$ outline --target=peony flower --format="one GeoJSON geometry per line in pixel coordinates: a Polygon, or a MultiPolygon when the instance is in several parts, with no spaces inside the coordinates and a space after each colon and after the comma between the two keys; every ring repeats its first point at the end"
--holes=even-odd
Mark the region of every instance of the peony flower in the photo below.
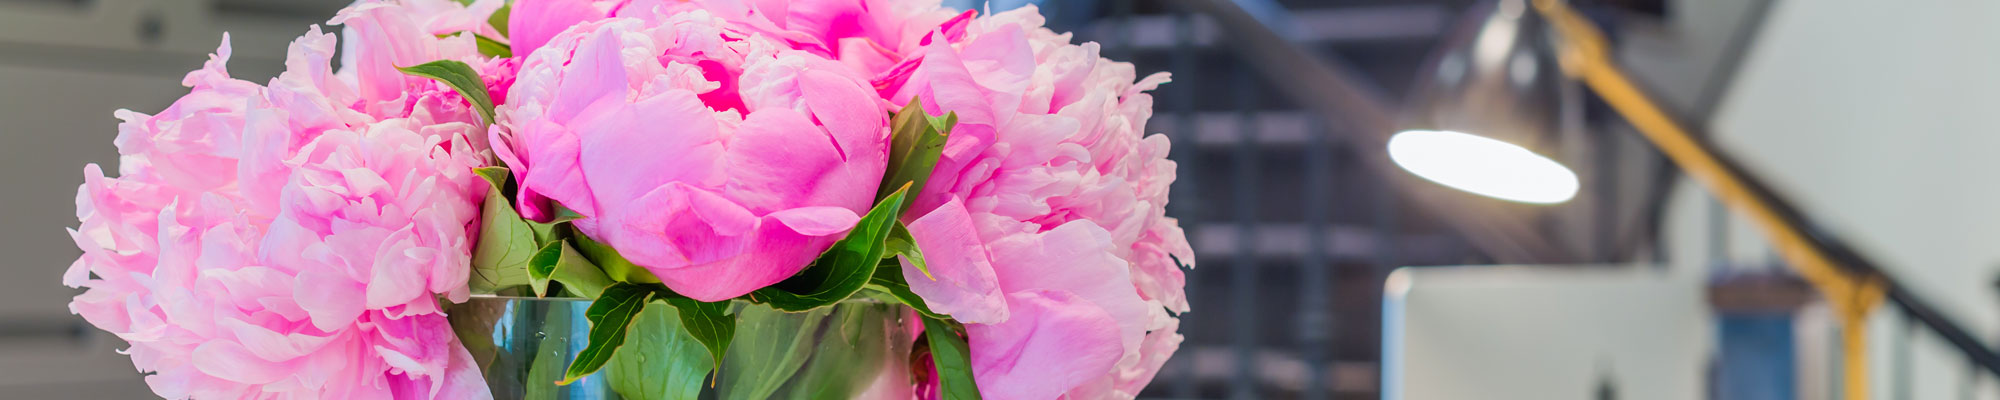
{"type": "Polygon", "coordinates": [[[383,72],[380,66],[420,64],[430,57],[460,59],[480,65],[469,38],[439,39],[417,27],[423,15],[390,3],[364,3],[341,13],[356,39],[350,73],[336,74],[330,68],[336,38],[315,28],[291,45],[284,73],[265,86],[231,78],[224,67],[231,53],[227,38],[208,63],[183,81],[192,91],[156,116],[120,110],[119,177],[107,177],[97,165],[89,165],[77,198],[80,226],[70,233],[84,253],[63,276],[66,286],[87,288],[71,302],[71,311],[131,344],[127,352],[157,395],[171,398],[490,398],[479,371],[439,310],[438,297],[465,301],[470,252],[468,233],[486,186],[470,172],[487,156],[475,149],[482,127],[463,99],[431,82],[383,72]]]}
{"type": "Polygon", "coordinates": [[[651,18],[691,9],[673,6],[674,12],[662,12],[659,7],[683,4],[684,0],[517,0],[512,3],[513,11],[509,20],[509,30],[512,49],[517,57],[524,57],[547,44],[554,37],[575,25],[617,17],[651,18]]]}
{"type": "Polygon", "coordinates": [[[936,281],[917,274],[905,274],[913,289],[934,307],[958,310],[951,315],[966,324],[973,373],[983,395],[998,399],[1052,399],[1086,383],[1108,375],[1129,356],[1136,365],[1140,346],[1152,317],[1148,305],[1132,287],[1128,263],[1114,255],[1110,234],[1092,222],[1076,220],[1045,230],[1040,225],[986,213],[972,214],[956,197],[908,225],[926,255],[936,281]]]}
{"type": "Polygon", "coordinates": [[[866,71],[872,76],[893,67],[901,57],[921,48],[920,38],[937,29],[962,33],[964,24],[970,20],[972,13],[958,13],[942,7],[934,0],[690,0],[699,7],[709,10],[743,30],[758,32],[787,41],[795,47],[837,59],[859,71],[866,71]]]}
{"type": "Polygon", "coordinates": [[[587,217],[574,223],[582,233],[607,243],[681,294],[706,302],[733,298],[796,274],[855,224],[871,205],[886,162],[886,116],[863,80],[836,62],[793,49],[763,36],[731,30],[705,11],[661,6],[642,17],[619,17],[580,23],[557,35],[525,59],[492,142],[521,185],[519,204],[528,219],[548,219],[557,204],[587,217]]]}
{"type": "MultiPolygon", "coordinates": [[[[1183,232],[1163,211],[1175,170],[1165,136],[1146,136],[1142,130],[1153,106],[1147,91],[1168,80],[1164,73],[1138,79],[1132,65],[1101,59],[1096,43],[1070,44],[1068,35],[1046,30],[1036,9],[1028,7],[981,18],[965,13],[953,18],[903,19],[936,22],[919,30],[891,27],[905,37],[876,37],[805,25],[778,25],[797,36],[872,44],[894,63],[868,71],[886,104],[904,104],[916,96],[930,114],[957,113],[959,121],[930,180],[905,219],[927,259],[930,276],[906,265],[905,278],[933,309],[966,323],[975,378],[985,396],[1002,399],[1135,397],[1179,346],[1178,321],[1170,313],[1188,311],[1180,263],[1194,262],[1183,232]]],[[[939,15],[935,1],[913,0],[870,9],[907,15],[939,15]]],[[[736,20],[742,26],[770,26],[747,16],[736,20]]],[[[850,66],[883,65],[842,59],[850,66]]]]}
{"type": "Polygon", "coordinates": [[[623,8],[627,0],[517,0],[513,5],[508,24],[510,44],[517,57],[525,57],[546,44],[549,40],[570,27],[581,23],[609,18],[615,10],[623,8]]]}

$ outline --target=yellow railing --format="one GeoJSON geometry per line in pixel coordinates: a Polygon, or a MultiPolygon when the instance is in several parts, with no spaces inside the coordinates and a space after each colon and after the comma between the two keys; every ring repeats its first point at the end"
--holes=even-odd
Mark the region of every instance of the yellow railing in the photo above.
{"type": "Polygon", "coordinates": [[[1754,194],[1749,184],[1696,142],[1695,138],[1638,88],[1629,77],[1612,59],[1603,35],[1595,27],[1561,0],[1534,0],[1535,8],[1550,21],[1562,38],[1560,57],[1564,72],[1581,80],[1685,172],[1708,189],[1731,209],[1748,217],[1774,245],[1786,262],[1828,299],[1841,324],[1845,399],[1866,399],[1868,394],[1865,331],[1865,318],[1885,297],[1884,284],[1871,276],[1852,273],[1838,265],[1808,238],[1802,228],[1786,222],[1778,213],[1777,206],[1754,194]]]}

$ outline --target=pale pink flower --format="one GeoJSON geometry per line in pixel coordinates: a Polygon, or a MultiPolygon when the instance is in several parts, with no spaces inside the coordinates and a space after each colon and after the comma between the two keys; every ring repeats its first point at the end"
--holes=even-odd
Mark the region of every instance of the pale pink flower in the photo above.
{"type": "Polygon", "coordinates": [[[968,323],[973,363],[982,391],[992,398],[1015,399],[1134,397],[1179,346],[1178,322],[1170,312],[1188,311],[1180,263],[1193,264],[1192,253],[1177,222],[1163,213],[1176,167],[1167,159],[1168,139],[1143,132],[1153,104],[1147,92],[1168,79],[1164,73],[1138,79],[1131,65],[1100,58],[1096,43],[1069,44],[1069,36],[1043,28],[1040,15],[1031,7],[966,21],[946,20],[897,54],[899,63],[877,73],[875,86],[892,105],[918,98],[929,113],[955,112],[960,120],[926,189],[917,199],[909,227],[929,261],[931,276],[906,267],[905,278],[936,309],[968,323]]]}
{"type": "Polygon", "coordinates": [[[846,232],[870,208],[886,162],[886,116],[863,80],[833,61],[790,48],[762,36],[730,30],[706,11],[654,6],[656,14],[596,20],[571,27],[525,58],[493,146],[521,183],[519,203],[526,217],[545,220],[556,203],[587,217],[575,223],[579,230],[618,249],[625,257],[655,273],[668,287],[697,300],[715,301],[736,297],[792,276],[846,232]]]}
{"type": "Polygon", "coordinates": [[[108,177],[92,164],[77,195],[80,225],[71,235],[84,253],[64,276],[64,284],[87,289],[70,303],[71,311],[131,344],[126,351],[158,396],[177,398],[490,398],[479,371],[439,310],[439,297],[464,301],[471,245],[467,232],[487,187],[470,172],[487,156],[474,146],[484,129],[455,93],[436,91],[433,83],[380,73],[377,63],[415,64],[425,56],[456,57],[485,66],[460,39],[439,39],[415,27],[414,15],[395,4],[368,3],[351,8],[340,17],[361,33],[352,75],[340,76],[330,70],[335,38],[314,28],[291,45],[286,72],[265,86],[230,78],[224,66],[230,55],[227,39],[203,69],[188,74],[190,93],[156,116],[120,110],[119,177],[108,177]]]}

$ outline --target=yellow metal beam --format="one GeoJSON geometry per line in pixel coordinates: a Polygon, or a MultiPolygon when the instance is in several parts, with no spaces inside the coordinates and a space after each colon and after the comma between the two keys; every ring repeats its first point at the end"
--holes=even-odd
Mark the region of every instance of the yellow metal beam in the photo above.
{"type": "Polygon", "coordinates": [[[1884,287],[1878,280],[1846,272],[1815,247],[1800,228],[1786,223],[1771,205],[1752,193],[1748,185],[1726,167],[1716,156],[1705,151],[1691,135],[1643,92],[1613,60],[1603,34],[1562,0],[1534,0],[1534,6],[1562,36],[1560,56],[1564,72],[1581,80],[1684,171],[1707,188],[1732,210],[1748,217],[1775,246],[1779,254],[1826,298],[1838,316],[1842,328],[1844,388],[1845,399],[1862,400],[1869,396],[1865,321],[1869,312],[1884,300],[1884,287]]]}

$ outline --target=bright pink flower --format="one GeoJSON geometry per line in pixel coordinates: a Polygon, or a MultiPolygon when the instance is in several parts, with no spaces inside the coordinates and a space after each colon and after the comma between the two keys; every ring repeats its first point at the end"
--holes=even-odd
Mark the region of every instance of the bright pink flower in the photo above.
{"type": "Polygon", "coordinates": [[[694,9],[685,5],[686,0],[517,0],[513,3],[509,26],[511,47],[517,58],[525,57],[547,44],[550,40],[570,27],[589,22],[618,17],[652,18],[694,9]]]}
{"type": "Polygon", "coordinates": [[[570,27],[585,22],[599,20],[610,17],[611,9],[623,1],[575,0],[518,0],[513,4],[508,23],[510,45],[517,57],[525,57],[541,47],[558,34],[570,27]]]}
{"type": "Polygon", "coordinates": [[[864,81],[836,62],[786,47],[783,43],[728,29],[704,11],[654,6],[658,14],[597,20],[570,27],[525,59],[507,107],[502,108],[504,132],[495,133],[494,147],[522,184],[520,203],[527,218],[548,218],[552,201],[588,217],[575,223],[582,232],[616,247],[625,257],[655,273],[669,287],[696,300],[715,301],[736,297],[793,275],[847,231],[871,205],[886,162],[886,116],[864,81]]]}
{"type": "Polygon", "coordinates": [[[946,31],[963,32],[962,27],[972,13],[959,13],[939,6],[938,0],[692,0],[691,4],[716,14],[741,29],[762,33],[791,43],[794,47],[835,58],[861,71],[876,73],[890,68],[900,57],[920,47],[919,38],[942,25],[946,31]]]}
{"type": "Polygon", "coordinates": [[[1070,44],[1067,37],[1042,28],[1040,15],[1031,7],[981,18],[946,20],[918,38],[905,37],[895,65],[876,72],[875,88],[893,105],[918,97],[930,113],[956,112],[960,120],[926,189],[917,199],[909,227],[929,261],[930,277],[906,267],[905,278],[933,307],[968,323],[975,374],[985,395],[1002,399],[1047,399],[1066,394],[1087,398],[1135,396],[1179,346],[1178,321],[1169,313],[1187,311],[1181,263],[1193,264],[1191,251],[1176,221],[1163,213],[1175,169],[1165,137],[1142,131],[1153,107],[1147,91],[1168,80],[1164,73],[1138,80],[1132,65],[1101,59],[1096,43],[1070,44]]]}
{"type": "Polygon", "coordinates": [[[426,57],[460,57],[481,66],[466,39],[439,39],[417,27],[414,14],[394,4],[369,3],[350,8],[340,17],[357,33],[352,76],[335,75],[330,67],[335,38],[314,28],[291,45],[286,71],[266,87],[231,78],[223,66],[231,55],[227,39],[204,68],[187,75],[190,93],[156,116],[121,110],[119,176],[113,179],[91,164],[77,196],[80,225],[71,235],[84,253],[64,276],[64,284],[88,289],[71,302],[71,311],[131,344],[127,352],[158,396],[174,398],[489,398],[482,377],[439,310],[438,297],[464,301],[471,246],[466,227],[474,221],[485,185],[470,173],[486,156],[474,147],[483,130],[457,94],[437,91],[434,83],[381,73],[379,63],[414,64],[426,57]]]}

